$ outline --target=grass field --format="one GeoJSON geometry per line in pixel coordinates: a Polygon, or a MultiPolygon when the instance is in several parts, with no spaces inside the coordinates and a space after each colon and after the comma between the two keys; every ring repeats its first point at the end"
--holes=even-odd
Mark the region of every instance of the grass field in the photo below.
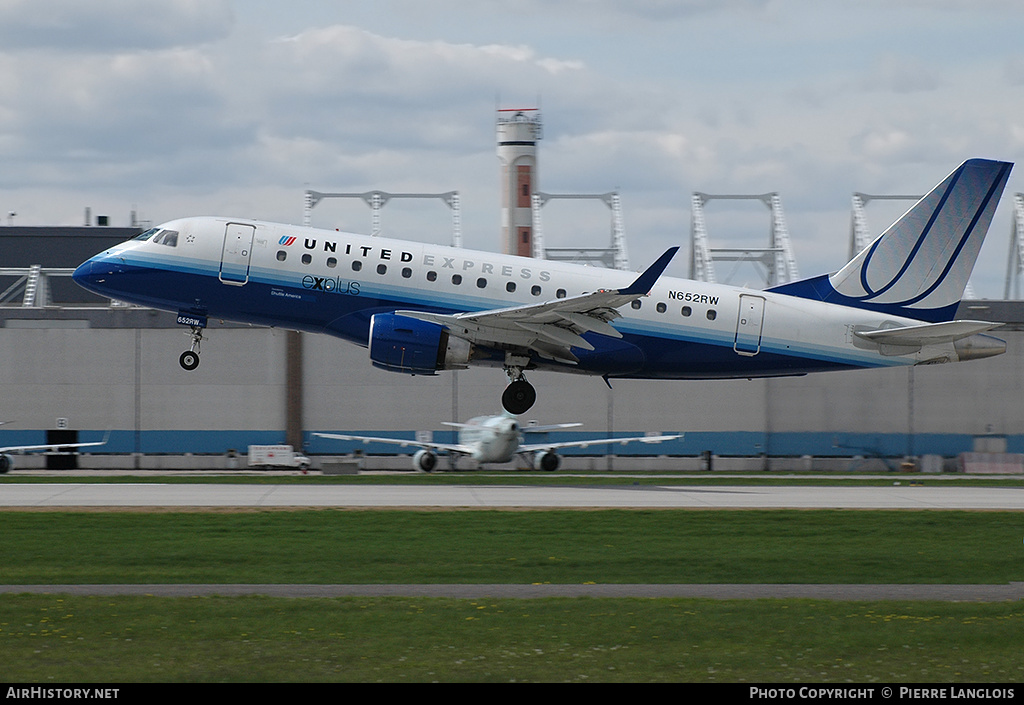
{"type": "Polygon", "coordinates": [[[0,582],[7,584],[52,583],[541,583],[1002,583],[1024,580],[1024,512],[883,511],[684,511],[680,510],[522,511],[486,510],[449,511],[313,510],[307,511],[175,512],[0,512],[0,582]]]}
{"type": "Polygon", "coordinates": [[[632,682],[871,683],[1019,683],[1024,680],[1024,605],[1013,603],[975,604],[931,603],[842,603],[788,600],[748,601],[604,599],[478,600],[380,598],[296,599],[268,598],[122,598],[0,595],[0,679],[9,682],[309,682],[318,681],[383,682],[466,681],[632,682]]]}
{"type": "MultiPolygon", "coordinates": [[[[281,681],[437,681],[1014,682],[1024,681],[1024,605],[1014,601],[993,604],[784,600],[593,599],[467,600],[431,598],[213,598],[95,597],[0,595],[0,679],[10,682],[281,681]]],[[[1011,512],[697,511],[318,511],[216,512],[0,512],[0,582],[10,584],[207,582],[278,583],[585,583],[702,582],[1001,583],[1024,580],[1024,514],[1011,512]]]]}

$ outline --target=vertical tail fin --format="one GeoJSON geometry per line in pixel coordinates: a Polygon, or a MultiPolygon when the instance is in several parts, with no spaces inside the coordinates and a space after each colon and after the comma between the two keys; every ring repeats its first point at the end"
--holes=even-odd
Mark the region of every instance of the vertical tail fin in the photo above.
{"type": "Polygon", "coordinates": [[[775,287],[773,291],[850,306],[882,311],[929,322],[951,320],[960,301],[1012,167],[1010,163],[972,158],[961,165],[844,267],[832,275],[775,287]]]}

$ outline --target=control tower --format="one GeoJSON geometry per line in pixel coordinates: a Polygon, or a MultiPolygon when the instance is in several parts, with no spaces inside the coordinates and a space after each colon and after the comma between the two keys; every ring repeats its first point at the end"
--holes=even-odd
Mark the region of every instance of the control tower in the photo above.
{"type": "Polygon", "coordinates": [[[532,257],[534,252],[533,234],[532,198],[537,189],[537,142],[542,138],[542,128],[539,108],[521,109],[497,109],[497,152],[502,168],[502,253],[532,257]]]}

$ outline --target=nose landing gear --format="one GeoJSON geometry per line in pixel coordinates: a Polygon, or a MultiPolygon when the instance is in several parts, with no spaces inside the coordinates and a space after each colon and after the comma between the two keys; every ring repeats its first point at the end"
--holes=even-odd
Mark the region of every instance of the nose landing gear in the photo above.
{"type": "Polygon", "coordinates": [[[182,353],[179,358],[179,363],[182,368],[189,371],[196,369],[199,364],[200,345],[203,337],[203,327],[196,325],[192,325],[190,334],[192,341],[190,349],[182,353]]]}

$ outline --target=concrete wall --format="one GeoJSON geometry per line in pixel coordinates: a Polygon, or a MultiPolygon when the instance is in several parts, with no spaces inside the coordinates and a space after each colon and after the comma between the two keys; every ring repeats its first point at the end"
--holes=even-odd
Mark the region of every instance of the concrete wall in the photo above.
{"type": "MultiPolygon", "coordinates": [[[[611,391],[600,378],[536,373],[529,376],[538,391],[538,403],[524,418],[546,423],[580,421],[583,428],[563,434],[564,438],[650,431],[686,432],[686,439],[669,445],[617,448],[615,452],[696,455],[706,449],[722,455],[957,455],[992,437],[1010,452],[1024,452],[1024,357],[1024,331],[1009,330],[999,334],[1008,342],[1008,353],[993,359],[926,367],[829,373],[795,378],[690,382],[615,380],[611,391]]],[[[176,362],[190,340],[169,315],[138,311],[63,311],[52,314],[3,308],[0,317],[0,422],[0,445],[36,442],[62,418],[87,441],[113,430],[108,451],[123,453],[223,453],[255,443],[284,443],[286,420],[286,332],[276,330],[211,325],[203,342],[200,368],[187,373],[176,362]]],[[[475,369],[431,377],[398,375],[373,368],[364,349],[324,336],[304,335],[303,424],[310,452],[334,454],[351,448],[308,436],[312,430],[340,430],[412,437],[417,429],[450,435],[443,423],[498,412],[505,379],[501,369],[475,369]]],[[[395,451],[387,445],[370,451],[395,451]]]]}

